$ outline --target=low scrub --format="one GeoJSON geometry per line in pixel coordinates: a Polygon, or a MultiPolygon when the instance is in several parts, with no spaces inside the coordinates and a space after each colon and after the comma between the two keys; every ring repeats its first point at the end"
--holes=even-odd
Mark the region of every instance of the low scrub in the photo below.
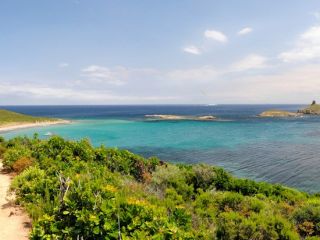
{"type": "Polygon", "coordinates": [[[320,239],[320,197],[282,186],[236,178],[220,168],[206,165],[177,165],[163,162],[155,158],[146,159],[127,151],[102,146],[97,148],[93,147],[88,140],[68,141],[56,136],[46,140],[20,138],[2,142],[5,167],[18,173],[13,182],[11,188],[17,194],[17,202],[26,208],[33,220],[33,228],[29,239],[164,239],[224,239],[229,240],[262,239],[320,239]]]}

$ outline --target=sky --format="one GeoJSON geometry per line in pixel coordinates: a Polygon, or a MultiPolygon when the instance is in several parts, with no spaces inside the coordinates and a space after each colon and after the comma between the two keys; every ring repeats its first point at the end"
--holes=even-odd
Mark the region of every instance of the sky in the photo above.
{"type": "Polygon", "coordinates": [[[320,1],[316,0],[220,0],[164,0],[160,1],[140,0],[27,0],[0,0],[0,105],[61,105],[84,104],[270,104],[278,103],[283,104],[309,103],[314,99],[320,101],[320,1]]]}

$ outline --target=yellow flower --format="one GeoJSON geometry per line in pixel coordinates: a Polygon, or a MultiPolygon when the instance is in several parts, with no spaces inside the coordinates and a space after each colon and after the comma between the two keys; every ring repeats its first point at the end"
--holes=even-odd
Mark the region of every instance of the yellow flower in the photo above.
{"type": "Polygon", "coordinates": [[[106,190],[113,193],[117,192],[117,188],[111,185],[107,184],[105,187],[105,191],[106,190]]]}
{"type": "Polygon", "coordinates": [[[129,197],[127,200],[127,203],[130,204],[140,206],[146,206],[150,205],[149,202],[148,202],[144,200],[137,199],[133,197],[129,197]]]}
{"type": "Polygon", "coordinates": [[[186,208],[182,205],[177,205],[176,208],[179,209],[183,209],[186,208]]]}

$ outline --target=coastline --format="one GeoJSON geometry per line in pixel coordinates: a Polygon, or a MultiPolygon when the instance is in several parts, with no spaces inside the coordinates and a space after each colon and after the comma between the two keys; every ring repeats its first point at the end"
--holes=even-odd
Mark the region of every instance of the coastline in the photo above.
{"type": "Polygon", "coordinates": [[[15,123],[3,125],[0,125],[0,133],[5,132],[22,129],[28,128],[39,127],[43,127],[47,126],[65,124],[69,124],[73,122],[69,120],[58,119],[60,120],[46,121],[37,122],[29,123],[15,123]]]}

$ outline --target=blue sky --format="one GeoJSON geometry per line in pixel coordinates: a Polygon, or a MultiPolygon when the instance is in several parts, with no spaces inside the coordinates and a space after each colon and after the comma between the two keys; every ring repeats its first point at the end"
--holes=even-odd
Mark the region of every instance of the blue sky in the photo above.
{"type": "Polygon", "coordinates": [[[65,0],[46,1],[42,0],[2,0],[0,4],[0,105],[23,104],[160,104],[176,103],[180,104],[235,103],[307,103],[320,97],[320,2],[316,0],[284,0],[280,1],[272,0],[265,1],[253,0],[196,1],[178,0],[149,1],[65,0]]]}

